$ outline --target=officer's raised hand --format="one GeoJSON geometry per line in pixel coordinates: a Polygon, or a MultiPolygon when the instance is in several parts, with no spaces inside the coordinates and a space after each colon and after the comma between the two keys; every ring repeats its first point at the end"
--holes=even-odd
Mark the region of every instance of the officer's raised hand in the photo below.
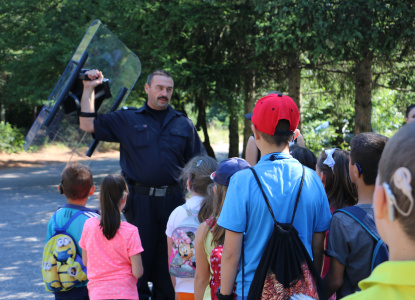
{"type": "Polygon", "coordinates": [[[102,83],[104,77],[101,71],[94,69],[86,72],[86,74],[90,80],[83,80],[83,84],[84,88],[81,101],[81,112],[79,120],[80,120],[80,127],[83,131],[94,133],[94,125],[93,121],[96,116],[95,107],[95,93],[94,91],[95,87],[102,83]]]}
{"type": "Polygon", "coordinates": [[[88,89],[92,88],[93,89],[100,84],[102,84],[103,78],[104,78],[102,72],[98,70],[94,69],[92,70],[86,71],[85,73],[88,77],[91,80],[83,80],[84,89],[88,89]]]}

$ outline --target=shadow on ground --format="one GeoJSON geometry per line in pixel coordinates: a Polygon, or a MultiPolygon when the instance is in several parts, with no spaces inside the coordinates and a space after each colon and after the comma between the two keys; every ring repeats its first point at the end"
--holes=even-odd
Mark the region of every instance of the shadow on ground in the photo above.
{"type": "MultiPolygon", "coordinates": [[[[0,295],[0,299],[54,299],[53,294],[46,292],[41,273],[41,263],[46,234],[47,223],[58,207],[66,203],[64,196],[60,195],[57,190],[60,179],[60,175],[65,165],[63,162],[58,164],[51,164],[28,168],[0,169],[0,295]]],[[[118,159],[101,159],[88,162],[94,175],[94,183],[98,186],[104,176],[120,172],[118,159]]],[[[98,208],[97,193],[89,199],[87,206],[93,208],[98,208]]],[[[221,161],[227,157],[227,153],[217,152],[217,160],[221,161]]]]}

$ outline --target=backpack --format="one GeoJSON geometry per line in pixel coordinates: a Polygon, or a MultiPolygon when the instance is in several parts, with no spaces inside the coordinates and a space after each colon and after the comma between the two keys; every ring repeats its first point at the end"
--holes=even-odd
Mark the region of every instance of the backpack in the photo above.
{"type": "MultiPolygon", "coordinates": [[[[254,169],[250,168],[258,184],[274,221],[274,228],[254,275],[248,294],[248,300],[267,299],[326,299],[324,287],[319,273],[293,225],[294,220],[304,180],[304,176],[305,170],[303,165],[303,171],[300,186],[297,196],[292,217],[290,223],[281,223],[277,222],[267,197],[263,189],[259,179],[254,169]]],[[[242,270],[242,278],[244,278],[244,267],[242,270]]],[[[242,246],[242,260],[244,254],[242,246]]]]}
{"type": "Polygon", "coordinates": [[[42,262],[42,274],[45,285],[48,292],[64,292],[69,290],[81,283],[87,281],[86,268],[83,264],[81,256],[77,252],[75,240],[66,231],[72,222],[79,216],[83,214],[89,217],[99,215],[88,211],[84,211],[80,210],[73,214],[63,227],[59,228],[57,225],[56,216],[56,211],[52,217],[55,233],[47,242],[44,248],[42,262]]]}
{"type": "Polygon", "coordinates": [[[172,246],[172,252],[169,264],[169,273],[173,276],[181,278],[194,278],[196,269],[195,254],[195,247],[194,242],[197,229],[200,224],[197,218],[198,210],[190,210],[185,203],[181,206],[187,211],[187,216],[173,231],[171,236],[172,246]]]}
{"type": "Polygon", "coordinates": [[[332,214],[336,213],[341,212],[351,217],[365,229],[375,241],[375,246],[372,254],[371,267],[371,273],[375,267],[381,263],[389,259],[388,249],[386,245],[380,237],[377,231],[375,223],[373,216],[368,214],[366,211],[359,207],[355,206],[352,206],[337,210],[332,214]]]}

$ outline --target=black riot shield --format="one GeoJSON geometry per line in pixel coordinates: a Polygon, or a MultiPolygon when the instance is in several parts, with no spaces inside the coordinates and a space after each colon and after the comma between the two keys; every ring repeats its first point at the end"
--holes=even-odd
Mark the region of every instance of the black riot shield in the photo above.
{"type": "Polygon", "coordinates": [[[27,151],[31,145],[41,146],[47,143],[60,142],[68,146],[73,150],[71,158],[75,154],[79,157],[91,156],[95,150],[99,149],[100,142],[93,139],[92,135],[79,129],[80,102],[83,89],[82,81],[85,77],[85,71],[89,69],[98,69],[102,71],[104,76],[103,84],[98,86],[95,90],[95,106],[98,114],[106,113],[117,110],[127,98],[129,94],[141,73],[141,63],[138,57],[130,50],[98,20],[94,20],[90,25],[73,56],[28,133],[25,140],[24,149],[27,151]]]}

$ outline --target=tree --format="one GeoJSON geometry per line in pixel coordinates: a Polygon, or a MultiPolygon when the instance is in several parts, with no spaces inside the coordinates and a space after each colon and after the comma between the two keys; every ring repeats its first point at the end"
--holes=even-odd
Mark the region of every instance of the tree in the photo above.
{"type": "Polygon", "coordinates": [[[415,42],[415,3],[408,1],[384,1],[368,0],[334,1],[325,0],[326,10],[321,14],[322,22],[326,25],[318,30],[319,35],[327,40],[320,40],[330,47],[330,55],[337,61],[354,61],[355,87],[355,134],[367,131],[372,131],[371,118],[372,106],[373,74],[373,65],[380,65],[393,67],[395,62],[399,62],[413,54],[415,42]]]}
{"type": "Polygon", "coordinates": [[[2,76],[4,82],[0,96],[0,104],[5,107],[6,112],[5,117],[6,121],[11,119],[15,125],[26,128],[31,125],[36,116],[36,109],[45,102],[83,36],[83,34],[90,23],[94,18],[94,13],[100,14],[94,6],[94,2],[46,0],[31,2],[33,1],[16,0],[18,1],[2,1],[0,12],[0,45],[2,76]],[[32,108],[32,114],[26,112],[32,108]]]}

